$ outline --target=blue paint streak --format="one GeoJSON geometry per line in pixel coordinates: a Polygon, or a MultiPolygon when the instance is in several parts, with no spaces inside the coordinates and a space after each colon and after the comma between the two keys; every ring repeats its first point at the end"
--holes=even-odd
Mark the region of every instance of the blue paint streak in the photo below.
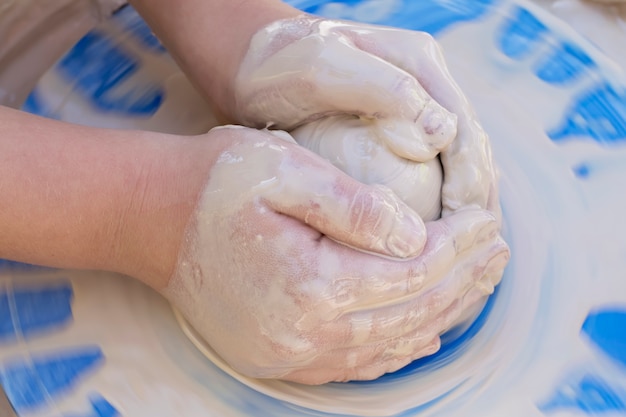
{"type": "Polygon", "coordinates": [[[94,412],[92,415],[94,417],[114,417],[122,415],[117,411],[113,405],[109,403],[106,399],[98,394],[95,394],[90,397],[90,401],[94,412]]]}
{"type": "Polygon", "coordinates": [[[0,343],[14,341],[17,335],[14,325],[14,318],[10,308],[9,297],[12,296],[15,308],[16,317],[20,327],[19,331],[26,338],[47,331],[55,330],[69,323],[73,319],[71,305],[73,294],[71,284],[65,282],[64,284],[33,289],[15,289],[11,295],[0,291],[0,343]]]}
{"type": "Polygon", "coordinates": [[[117,409],[111,404],[101,395],[98,393],[93,393],[89,395],[90,406],[91,404],[91,410],[87,413],[77,413],[67,414],[63,417],[120,417],[121,415],[117,409]]]}
{"type": "Polygon", "coordinates": [[[588,164],[584,163],[582,163],[578,165],[573,167],[572,169],[574,173],[578,178],[582,179],[586,179],[590,177],[591,173],[591,168],[588,164]]]}
{"type": "Polygon", "coordinates": [[[568,109],[560,128],[548,133],[549,137],[556,142],[573,136],[584,136],[589,137],[601,144],[613,144],[626,141],[626,87],[617,87],[607,83],[603,83],[590,89],[574,99],[574,103],[568,109]]]}
{"type": "Polygon", "coordinates": [[[154,53],[161,54],[166,53],[166,50],[139,14],[130,5],[126,5],[117,11],[114,16],[114,21],[120,23],[126,31],[130,33],[145,49],[154,53]]]}
{"type": "Polygon", "coordinates": [[[427,32],[433,35],[436,35],[453,26],[460,23],[476,20],[486,15],[493,7],[498,2],[494,0],[477,0],[470,2],[463,0],[436,0],[434,1],[417,1],[407,2],[403,8],[395,16],[390,19],[385,24],[398,27],[427,32]],[[419,19],[414,18],[419,15],[419,19]]]}
{"type": "Polygon", "coordinates": [[[549,413],[564,410],[574,410],[578,412],[582,412],[588,415],[594,415],[602,413],[626,412],[626,394],[612,387],[598,376],[590,374],[587,374],[577,381],[569,381],[564,383],[562,387],[555,392],[551,399],[542,404],[538,405],[539,409],[545,413],[549,413]]]}
{"type": "Polygon", "coordinates": [[[547,28],[542,22],[526,9],[521,7],[517,7],[512,15],[505,23],[497,35],[496,43],[501,51],[507,56],[517,60],[522,59],[531,53],[539,45],[543,38],[548,32],[547,28]]]}
{"type": "Polygon", "coordinates": [[[32,358],[32,362],[26,359],[21,358],[8,361],[0,374],[0,380],[13,407],[19,412],[28,411],[45,405],[50,398],[59,397],[71,390],[88,371],[92,370],[103,361],[104,357],[99,347],[95,346],[89,346],[78,349],[70,349],[38,356],[32,358]]]}
{"type": "Polygon", "coordinates": [[[31,92],[22,106],[22,110],[37,115],[46,116],[47,111],[39,96],[37,89],[35,87],[31,92]]]}
{"type": "Polygon", "coordinates": [[[569,42],[564,42],[553,49],[550,56],[541,61],[535,69],[535,74],[542,80],[551,84],[562,85],[575,81],[583,74],[587,71],[596,67],[596,63],[579,47],[569,42]]]}
{"type": "Polygon", "coordinates": [[[70,82],[75,83],[75,88],[98,109],[105,112],[115,112],[131,115],[151,115],[155,113],[163,102],[165,92],[161,87],[154,84],[147,84],[140,87],[135,87],[126,92],[117,94],[114,91],[138,71],[140,64],[137,57],[133,56],[104,35],[94,31],[88,34],[77,43],[60,62],[56,69],[70,82]]]}
{"type": "Polygon", "coordinates": [[[593,344],[614,361],[626,367],[626,305],[619,307],[613,307],[600,309],[589,314],[586,319],[582,327],[581,332],[587,336],[593,344]]]}
{"type": "Polygon", "coordinates": [[[10,260],[0,259],[0,271],[9,271],[14,272],[16,271],[20,272],[29,271],[33,271],[50,270],[51,268],[41,266],[12,261],[10,260]]]}
{"type": "MultiPolygon", "coordinates": [[[[500,0],[477,0],[469,2],[465,0],[434,0],[430,1],[405,1],[393,15],[377,23],[396,27],[422,31],[435,35],[456,24],[479,19],[487,14],[500,0]]],[[[308,13],[319,14],[323,11],[322,7],[330,2],[326,0],[305,0],[299,1],[293,0],[288,2],[308,13]]],[[[350,6],[357,5],[363,1],[355,0],[345,0],[333,2],[350,6]]]]}
{"type": "Polygon", "coordinates": [[[439,403],[457,390],[464,382],[462,382],[457,385],[441,395],[416,407],[408,409],[399,414],[398,414],[393,417],[412,417],[417,416],[424,412],[435,405],[439,403]]]}

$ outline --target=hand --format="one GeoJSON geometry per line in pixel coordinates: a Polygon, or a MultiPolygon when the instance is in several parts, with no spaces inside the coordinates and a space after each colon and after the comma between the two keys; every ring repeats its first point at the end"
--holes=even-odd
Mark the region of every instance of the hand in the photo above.
{"type": "Polygon", "coordinates": [[[286,131],[328,115],[347,114],[376,120],[381,127],[377,133],[397,156],[424,163],[440,154],[445,176],[442,192],[443,216],[467,206],[486,208],[500,218],[500,210],[496,186],[496,173],[487,136],[478,122],[470,105],[450,75],[436,41],[427,33],[306,17],[278,21],[264,28],[253,37],[250,48],[242,62],[235,84],[236,114],[239,123],[259,127],[273,126],[286,131]]]}
{"type": "Polygon", "coordinates": [[[422,251],[425,234],[421,222],[402,202],[382,188],[360,184],[308,150],[268,133],[244,128],[227,127],[212,130],[207,137],[222,150],[209,173],[205,189],[188,229],[175,274],[163,293],[228,364],[248,377],[279,378],[311,384],[358,379],[370,379],[397,369],[419,357],[434,353],[439,348],[439,336],[465,309],[494,289],[510,254],[500,237],[494,216],[483,210],[466,210],[426,225],[428,240],[422,251]],[[422,253],[411,260],[399,260],[377,255],[409,256],[422,253]]]}

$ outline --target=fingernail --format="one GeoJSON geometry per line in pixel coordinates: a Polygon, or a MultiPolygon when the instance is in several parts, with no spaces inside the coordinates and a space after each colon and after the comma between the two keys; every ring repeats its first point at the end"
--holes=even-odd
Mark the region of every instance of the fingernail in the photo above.
{"type": "Polygon", "coordinates": [[[486,289],[489,285],[493,287],[499,283],[502,277],[504,271],[510,259],[510,253],[508,248],[504,251],[503,251],[490,260],[486,266],[484,272],[484,279],[480,281],[488,281],[488,283],[484,283],[486,289]]]}
{"type": "Polygon", "coordinates": [[[499,236],[500,228],[496,218],[491,212],[485,211],[486,216],[490,219],[487,224],[480,228],[476,235],[475,239],[475,243],[482,243],[486,241],[490,241],[499,236]]]}
{"type": "Polygon", "coordinates": [[[471,248],[477,243],[482,241],[486,236],[493,235],[497,230],[497,225],[494,216],[490,213],[484,210],[476,209],[463,209],[446,218],[447,221],[455,237],[455,248],[457,253],[463,252],[471,248]]]}
{"type": "Polygon", "coordinates": [[[429,356],[435,353],[440,350],[441,346],[441,341],[439,337],[440,336],[436,336],[429,344],[419,351],[419,357],[429,356]]]}
{"type": "Polygon", "coordinates": [[[465,297],[466,299],[470,295],[476,296],[480,294],[485,295],[489,295],[493,293],[496,285],[500,283],[505,269],[510,258],[510,252],[507,245],[501,237],[498,237],[495,244],[489,250],[489,255],[484,266],[476,268],[473,274],[474,282],[469,292],[465,297]]]}
{"type": "MultiPolygon", "coordinates": [[[[474,287],[470,288],[466,294],[463,297],[462,303],[463,309],[467,309],[473,306],[478,302],[482,300],[486,300],[485,296],[492,293],[485,294],[484,290],[477,285],[474,287]]],[[[484,306],[484,301],[483,304],[484,306]]]]}
{"type": "Polygon", "coordinates": [[[424,133],[433,140],[433,146],[440,151],[446,148],[456,136],[457,132],[457,116],[444,108],[435,101],[431,100],[419,116],[417,121],[424,133]]]}
{"type": "Polygon", "coordinates": [[[403,158],[418,162],[426,162],[436,157],[438,151],[434,150],[430,145],[426,143],[425,137],[422,128],[410,120],[398,120],[394,119],[381,122],[377,125],[379,137],[389,148],[394,153],[403,158]]]}
{"type": "Polygon", "coordinates": [[[495,287],[492,283],[490,278],[486,277],[485,279],[478,281],[475,285],[476,289],[481,293],[484,295],[489,295],[493,293],[495,289],[495,287]]]}
{"type": "Polygon", "coordinates": [[[386,242],[388,251],[394,256],[404,258],[418,255],[423,250],[426,240],[426,235],[425,226],[421,218],[417,214],[407,211],[397,213],[395,221],[386,242]]]}

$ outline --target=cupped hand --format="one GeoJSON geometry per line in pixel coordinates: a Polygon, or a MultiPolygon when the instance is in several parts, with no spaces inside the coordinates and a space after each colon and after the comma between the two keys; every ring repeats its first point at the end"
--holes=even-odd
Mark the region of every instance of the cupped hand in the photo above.
{"type": "Polygon", "coordinates": [[[423,163],[440,155],[445,177],[442,192],[443,216],[468,206],[489,209],[499,220],[500,212],[496,183],[497,179],[488,138],[478,121],[471,106],[449,72],[437,42],[427,33],[303,16],[298,18],[277,21],[261,30],[254,36],[235,83],[236,113],[239,122],[248,126],[263,127],[273,126],[288,131],[304,124],[330,115],[345,114],[376,120],[379,127],[377,134],[391,150],[401,157],[423,163]]]}
{"type": "Polygon", "coordinates": [[[426,225],[393,194],[383,188],[360,184],[311,152],[291,142],[290,137],[239,127],[225,127],[212,130],[207,138],[223,148],[210,171],[205,188],[188,228],[176,271],[164,293],[212,348],[234,369],[249,377],[278,378],[310,384],[370,378],[398,369],[416,358],[434,353],[439,348],[439,337],[468,307],[491,291],[499,281],[510,252],[499,236],[497,220],[491,213],[478,209],[467,209],[426,225]]]}

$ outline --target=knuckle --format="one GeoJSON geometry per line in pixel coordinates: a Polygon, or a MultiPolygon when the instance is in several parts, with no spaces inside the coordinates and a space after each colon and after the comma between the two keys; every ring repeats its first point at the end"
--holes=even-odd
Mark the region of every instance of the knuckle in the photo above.
{"type": "Polygon", "coordinates": [[[439,48],[439,43],[434,37],[434,36],[427,32],[422,31],[418,31],[413,33],[417,41],[422,44],[429,46],[434,46],[438,48],[439,48]]]}
{"type": "Polygon", "coordinates": [[[408,267],[406,280],[407,286],[406,293],[413,293],[423,288],[428,271],[428,265],[424,262],[420,262],[419,264],[408,267]]]}
{"type": "Polygon", "coordinates": [[[396,72],[391,88],[394,93],[406,94],[408,92],[412,93],[417,91],[421,93],[422,88],[417,79],[408,73],[394,68],[396,72]]]}
{"type": "Polygon", "coordinates": [[[377,230],[380,222],[380,213],[378,209],[379,204],[378,202],[379,198],[373,189],[364,185],[360,185],[357,189],[353,198],[350,222],[355,235],[357,231],[366,230],[377,230]]]}

